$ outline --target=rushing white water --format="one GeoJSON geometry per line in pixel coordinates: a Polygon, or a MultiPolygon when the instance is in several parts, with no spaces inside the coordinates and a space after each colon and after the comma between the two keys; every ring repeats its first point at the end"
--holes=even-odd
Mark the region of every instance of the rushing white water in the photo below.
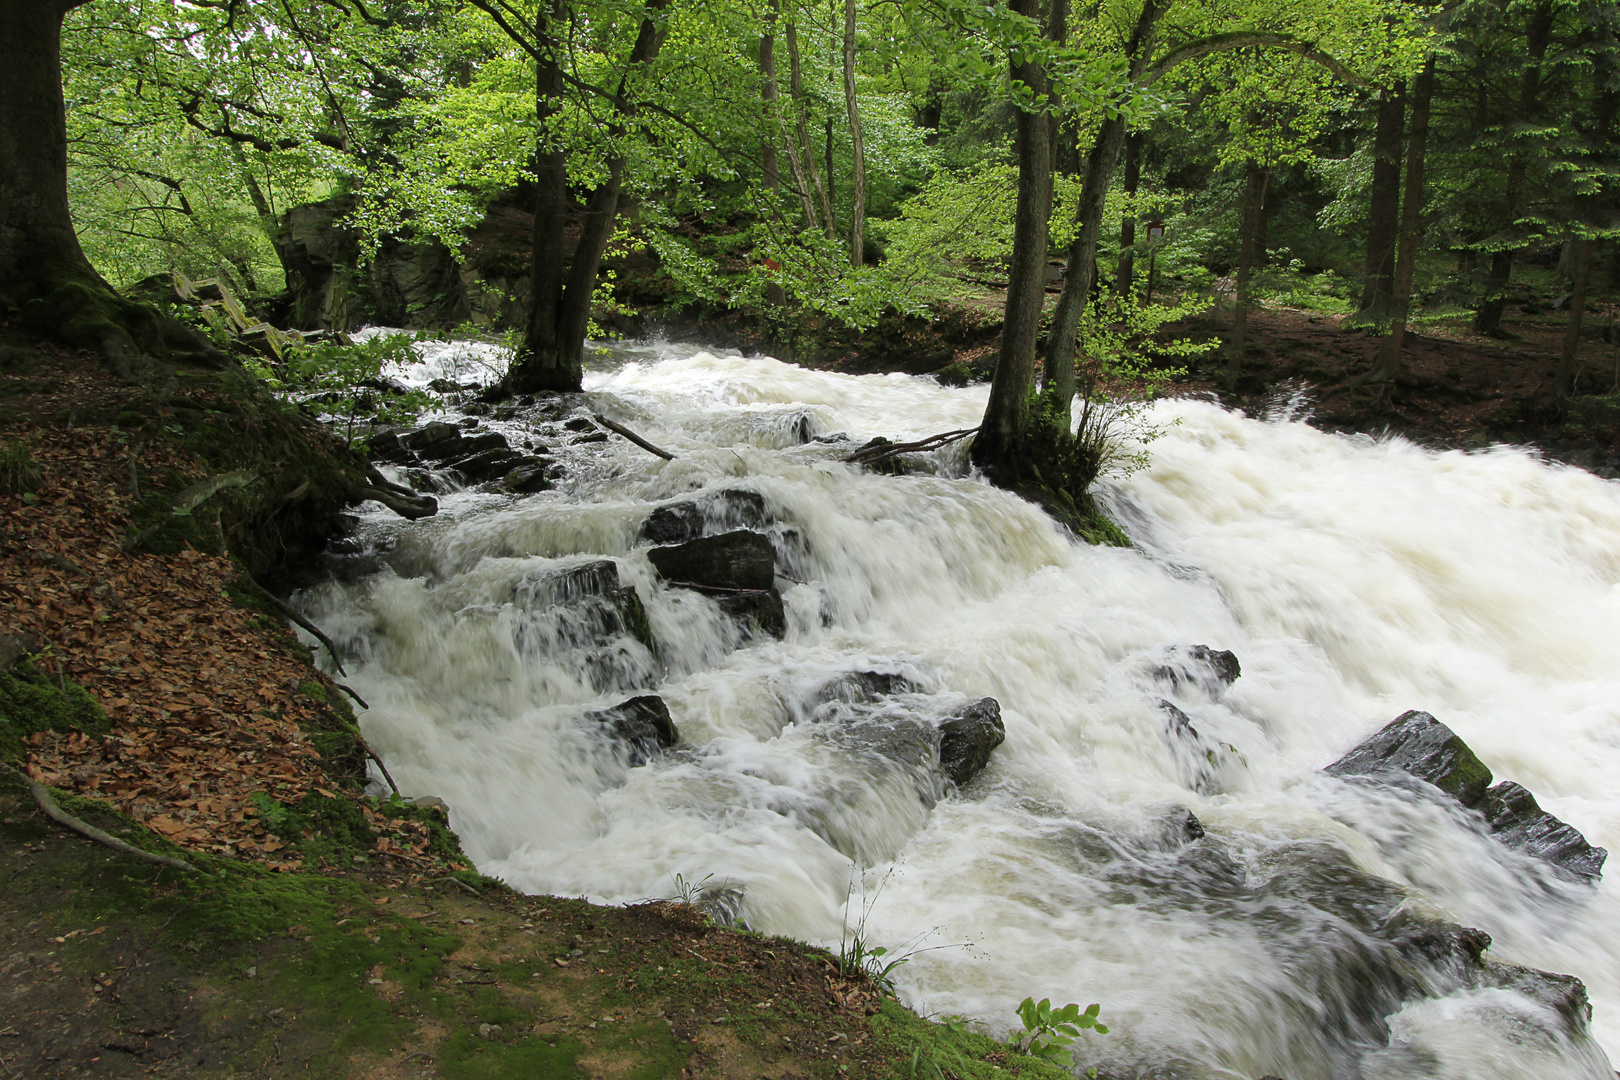
{"type": "MultiPolygon", "coordinates": [[[[618,439],[565,452],[572,473],[561,489],[520,499],[467,492],[445,495],[440,517],[410,524],[370,515],[367,534],[393,553],[378,575],[310,590],[304,602],[355,655],[365,732],[407,794],[438,794],[479,868],[520,888],[621,902],[672,894],[674,875],[740,889],[741,915],[753,928],[831,944],[856,924],[871,941],[919,950],[895,974],[903,995],[922,1011],[961,1014],[1003,1031],[1023,996],[1101,1003],[1112,1033],[1089,1040],[1090,1058],[1125,1076],[1158,1065],[1186,1077],[1604,1077],[1620,1044],[1620,890],[1569,884],[1487,838],[1459,810],[1394,789],[1332,779],[1318,770],[1405,709],[1424,708],[1455,729],[1500,778],[1517,780],[1596,845],[1620,846],[1620,488],[1509,448],[1469,454],[1324,434],[1297,422],[1258,422],[1202,402],[1162,402],[1151,467],[1106,492],[1135,550],[1076,544],[1031,505],[961,474],[961,446],[940,452],[935,475],[876,476],[838,462],[852,443],[804,441],[810,435],[915,437],[977,423],[986,393],[900,376],[851,377],[689,349],[644,347],[590,374],[583,400],[679,455],[666,463],[618,439]],[[791,560],[785,640],[746,640],[710,599],[659,583],[635,534],[653,503],[725,486],[761,493],[791,560]],[[1488,931],[1497,959],[1581,977],[1595,1002],[1591,1040],[1572,1035],[1548,1007],[1516,991],[1444,984],[1382,1000],[1357,982],[1384,946],[1355,923],[1357,868],[1407,887],[1413,908],[1488,931]],[[850,670],[903,673],[916,691],[891,700],[893,713],[939,716],[969,698],[998,698],[1007,735],[985,772],[959,792],[803,711],[814,688],[850,670]],[[642,598],[659,652],[623,637],[608,652],[582,644],[565,617],[532,608],[533,581],[605,556],[642,598]],[[639,691],[665,698],[682,736],[681,749],[634,768],[579,719],[639,691]],[[1151,672],[1175,645],[1232,649],[1244,673],[1224,695],[1168,685],[1151,672]],[[1190,715],[1205,743],[1192,752],[1165,734],[1165,697],[1190,715]],[[1210,834],[1194,845],[1170,835],[1187,809],[1210,834]],[[1316,880],[1302,901],[1286,882],[1316,880]]],[[[535,434],[531,416],[494,427],[535,434]]],[[[430,354],[415,382],[445,373],[430,354]]]]}

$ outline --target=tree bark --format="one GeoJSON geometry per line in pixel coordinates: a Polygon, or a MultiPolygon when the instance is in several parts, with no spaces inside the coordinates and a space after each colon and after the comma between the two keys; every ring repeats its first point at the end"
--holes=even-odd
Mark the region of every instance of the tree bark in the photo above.
{"type": "MultiPolygon", "coordinates": [[[[790,165],[795,175],[801,195],[806,195],[790,136],[782,124],[779,110],[774,49],[777,0],[770,0],[766,7],[765,30],[759,40],[759,52],[762,81],[761,91],[766,113],[766,133],[762,147],[762,172],[767,199],[774,205],[780,186],[779,167],[776,139],[781,136],[788,145],[790,165]]],[[[765,289],[767,303],[778,308],[786,305],[786,296],[782,285],[774,280],[768,280],[765,289]]]]}
{"type": "MultiPolygon", "coordinates": [[[[1521,74],[1518,115],[1515,119],[1532,123],[1540,114],[1541,65],[1550,41],[1555,14],[1551,0],[1542,0],[1532,12],[1526,32],[1527,65],[1521,74]]],[[[1474,332],[1494,336],[1501,335],[1500,321],[1505,308],[1515,249],[1493,252],[1490,277],[1473,322],[1474,332]]],[[[1512,228],[1524,204],[1524,182],[1529,163],[1527,152],[1512,154],[1504,187],[1507,199],[1506,228],[1512,228]]]]}
{"type": "Polygon", "coordinates": [[[856,13],[855,0],[845,0],[842,48],[842,69],[844,90],[852,143],[852,204],[850,238],[851,266],[859,267],[864,264],[865,173],[864,162],[864,146],[855,77],[855,45],[856,13]]]}
{"type": "Polygon", "coordinates": [[[1408,137],[1399,251],[1394,282],[1393,309],[1389,333],[1382,340],[1373,367],[1365,379],[1371,382],[1394,380],[1398,374],[1410,304],[1417,249],[1422,237],[1423,178],[1435,65],[1435,59],[1431,54],[1413,87],[1410,119],[1411,129],[1408,137]]]}
{"type": "Polygon", "coordinates": [[[1588,237],[1582,237],[1577,244],[1569,313],[1554,381],[1555,396],[1565,400],[1573,395],[1575,370],[1583,324],[1592,256],[1593,241],[1588,237]]]}
{"type": "Polygon", "coordinates": [[[63,17],[84,0],[35,0],[0,4],[0,307],[18,308],[22,327],[72,346],[99,351],[119,376],[130,376],[132,359],[144,353],[184,352],[217,365],[222,358],[200,335],[150,308],[121,298],[89,263],[77,239],[67,200],[66,122],[61,79],[60,41],[63,17]]]}
{"type": "MultiPolygon", "coordinates": [[[[537,60],[537,113],[540,119],[536,185],[537,191],[533,252],[531,313],[525,337],[501,386],[510,393],[573,392],[582,389],[585,334],[601,259],[615,226],[626,158],[621,154],[610,155],[605,163],[608,174],[587,199],[579,237],[565,277],[563,272],[568,198],[566,149],[548,144],[557,137],[546,125],[561,109],[564,75],[548,37],[550,23],[563,16],[562,0],[555,0],[552,10],[537,15],[536,34],[541,58],[537,60]]],[[[656,59],[665,35],[655,18],[671,0],[648,0],[635,43],[626,61],[626,73],[621,77],[611,134],[620,137],[635,113],[624,97],[631,71],[656,59]]]]}
{"type": "Polygon", "coordinates": [[[1393,291],[1400,202],[1400,163],[1405,106],[1403,81],[1380,92],[1374,136],[1369,226],[1360,309],[1349,321],[1370,323],[1380,328],[1387,323],[1393,291]]]}
{"type": "Polygon", "coordinates": [[[1124,190],[1129,205],[1121,224],[1120,251],[1115,277],[1114,290],[1118,295],[1128,298],[1132,293],[1134,274],[1134,247],[1136,235],[1137,217],[1133,203],[1139,186],[1142,137],[1140,133],[1129,133],[1125,139],[1124,190]]]}
{"type": "Polygon", "coordinates": [[[1269,185],[1270,170],[1261,166],[1254,158],[1248,158],[1245,169],[1245,191],[1240,229],[1240,251],[1236,274],[1232,330],[1227,346],[1225,380],[1228,390],[1233,389],[1240,375],[1247,346],[1247,327],[1253,270],[1263,259],[1263,226],[1266,192],[1269,185]]]}
{"type": "MultiPolygon", "coordinates": [[[[1096,249],[1101,230],[1106,197],[1126,135],[1123,118],[1117,117],[1103,119],[1087,161],[1080,199],[1076,208],[1077,232],[1068,249],[1064,285],[1053,315],[1045,358],[1044,387],[1062,425],[1068,425],[1076,383],[1074,356],[1079,325],[1096,281],[1096,249]]],[[[1133,77],[1140,78],[1153,51],[1159,21],[1169,9],[1171,0],[1146,0],[1126,49],[1133,77]]]]}
{"type": "MultiPolygon", "coordinates": [[[[795,24],[790,21],[784,29],[789,58],[789,91],[794,110],[798,147],[803,153],[802,163],[805,176],[813,190],[821,212],[819,220],[809,199],[808,188],[804,196],[806,219],[811,228],[819,229],[830,238],[836,233],[829,193],[817,168],[808,131],[807,113],[804,102],[800,61],[795,24]]],[[[802,178],[799,183],[804,187],[802,178]]]]}
{"type": "MultiPolygon", "coordinates": [[[[1001,486],[1015,486],[1027,472],[1022,443],[1029,426],[1029,408],[1044,291],[1052,189],[1052,157],[1051,126],[1045,112],[1017,111],[1015,132],[1018,173],[1014,242],[1001,344],[983,423],[971,449],[971,460],[1001,486]]],[[[1046,74],[1037,63],[1011,63],[1010,78],[1026,85],[1037,98],[1048,92],[1046,74]]],[[[1037,17],[1038,0],[1010,0],[1009,9],[1030,18],[1037,17]]]]}

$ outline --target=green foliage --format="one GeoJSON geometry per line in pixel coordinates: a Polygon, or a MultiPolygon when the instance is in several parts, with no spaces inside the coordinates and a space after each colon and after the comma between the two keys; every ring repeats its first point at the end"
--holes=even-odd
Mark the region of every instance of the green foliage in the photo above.
{"type": "Polygon", "coordinates": [[[310,403],[330,420],[342,425],[343,437],[351,445],[357,442],[356,425],[363,420],[378,424],[409,424],[429,405],[429,395],[416,389],[402,395],[383,392],[375,385],[387,366],[414,363],[413,337],[397,334],[378,334],[360,341],[321,339],[284,348],[282,362],[249,362],[247,370],[265,381],[274,392],[286,398],[310,403]]]}
{"type": "Polygon", "coordinates": [[[1083,1011],[1073,1002],[1055,1010],[1047,998],[1037,1003],[1027,996],[1016,1010],[1024,1031],[1010,1035],[1007,1046],[1016,1052],[1049,1060],[1073,1056],[1072,1045],[1084,1030],[1092,1030],[1105,1035],[1109,1029],[1098,1020],[1100,1005],[1094,1002],[1083,1011]]]}
{"type": "Polygon", "coordinates": [[[23,496],[25,502],[31,501],[43,478],[39,466],[33,461],[29,447],[20,441],[9,440],[0,447],[0,496],[7,495],[23,496]]]}

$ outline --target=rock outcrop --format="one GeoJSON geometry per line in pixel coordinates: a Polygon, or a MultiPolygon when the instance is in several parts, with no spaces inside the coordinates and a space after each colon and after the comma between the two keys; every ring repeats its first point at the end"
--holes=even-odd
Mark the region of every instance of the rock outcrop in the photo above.
{"type": "Polygon", "coordinates": [[[662,750],[672,748],[679,743],[679,735],[664,699],[655,695],[644,695],[629,699],[607,709],[586,713],[585,720],[596,725],[612,739],[630,766],[644,765],[662,750]]]}
{"type": "Polygon", "coordinates": [[[661,577],[673,583],[713,589],[751,591],[772,589],[775,579],[775,554],[769,540],[761,533],[745,530],[736,530],[669,546],[654,547],[649,552],[649,558],[661,577]]]}
{"type": "Polygon", "coordinates": [[[1433,786],[1481,816],[1485,830],[1505,846],[1546,861],[1566,877],[1590,883],[1597,881],[1608,852],[1590,845],[1578,831],[1540,808],[1528,790],[1508,780],[1492,787],[1492,773],[1459,736],[1428,713],[1413,710],[1405,713],[1323,770],[1338,777],[1386,778],[1411,777],[1433,786]]]}
{"type": "Polygon", "coordinates": [[[680,544],[716,533],[744,529],[760,530],[769,524],[763,496],[752,490],[727,488],[703,493],[696,497],[678,500],[655,508],[642,525],[638,537],[639,541],[657,544],[680,544]]]}

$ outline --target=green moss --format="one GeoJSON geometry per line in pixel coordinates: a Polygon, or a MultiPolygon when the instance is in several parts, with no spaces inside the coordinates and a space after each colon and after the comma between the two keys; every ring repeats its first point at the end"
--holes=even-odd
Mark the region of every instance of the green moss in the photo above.
{"type": "Polygon", "coordinates": [[[110,720],[89,691],[71,680],[53,680],[28,660],[21,660],[6,672],[0,673],[0,756],[14,758],[22,755],[22,738],[41,731],[99,733],[110,731],[110,720]]]}
{"type": "Polygon", "coordinates": [[[1004,1045],[957,1022],[935,1023],[917,1016],[889,998],[870,1022],[877,1048],[897,1064],[885,1075],[897,1078],[934,1078],[953,1075],[960,1080],[986,1080],[1009,1076],[1029,1077],[1033,1080],[1072,1080],[1074,1074],[1040,1059],[1011,1053],[1004,1045]]]}

